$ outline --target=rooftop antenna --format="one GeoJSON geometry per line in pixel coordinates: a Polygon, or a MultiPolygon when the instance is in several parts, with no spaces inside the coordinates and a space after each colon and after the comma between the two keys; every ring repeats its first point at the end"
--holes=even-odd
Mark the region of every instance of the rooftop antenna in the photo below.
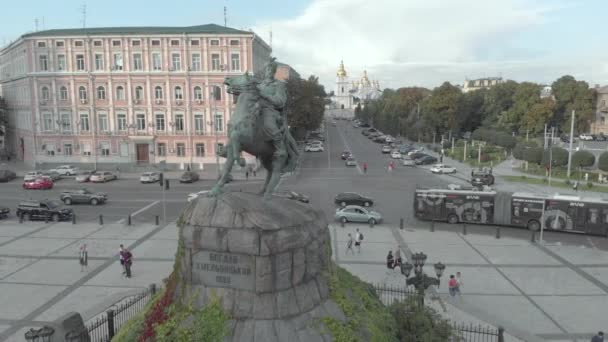
{"type": "Polygon", "coordinates": [[[272,51],[272,42],[273,38],[272,27],[269,32],[269,44],[272,51]]]}
{"type": "Polygon", "coordinates": [[[35,17],[35,30],[37,33],[38,29],[38,22],[39,22],[37,17],[36,19],[35,17]]]}
{"type": "Polygon", "coordinates": [[[224,25],[226,28],[227,24],[227,6],[224,6],[224,25]]]}
{"type": "Polygon", "coordinates": [[[81,8],[82,18],[83,29],[86,28],[86,4],[83,4],[81,8]]]}
{"type": "Polygon", "coordinates": [[[42,22],[42,30],[45,30],[45,18],[43,15],[42,22]]]}

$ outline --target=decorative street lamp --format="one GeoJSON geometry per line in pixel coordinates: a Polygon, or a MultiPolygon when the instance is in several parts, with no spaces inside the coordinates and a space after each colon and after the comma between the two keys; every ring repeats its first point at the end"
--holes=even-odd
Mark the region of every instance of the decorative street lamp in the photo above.
{"type": "Polygon", "coordinates": [[[420,304],[424,306],[424,300],[425,290],[432,285],[439,287],[441,278],[445,269],[445,265],[440,262],[434,264],[434,267],[437,278],[428,276],[422,271],[425,264],[427,257],[424,253],[420,252],[418,253],[413,253],[411,257],[413,264],[406,262],[401,264],[400,267],[401,272],[406,278],[406,286],[412,285],[417,289],[420,300],[420,304]],[[410,278],[411,270],[414,270],[414,276],[410,278]]]}
{"type": "Polygon", "coordinates": [[[41,327],[43,328],[37,329],[31,328],[30,330],[25,333],[25,339],[29,342],[49,342],[51,341],[51,337],[54,333],[55,331],[52,327],[46,326],[41,327]]]}

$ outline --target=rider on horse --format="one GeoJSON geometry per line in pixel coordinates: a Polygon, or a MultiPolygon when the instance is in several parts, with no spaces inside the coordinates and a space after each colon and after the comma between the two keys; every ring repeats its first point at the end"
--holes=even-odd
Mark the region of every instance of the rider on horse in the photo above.
{"type": "Polygon", "coordinates": [[[286,128],[286,118],[283,110],[287,101],[287,91],[285,83],[277,80],[274,78],[277,68],[277,64],[272,57],[265,67],[263,75],[264,79],[257,87],[259,91],[260,99],[259,103],[260,107],[260,111],[263,119],[263,129],[267,140],[272,142],[275,148],[274,159],[286,157],[287,153],[287,148],[285,144],[284,136],[286,128]]]}

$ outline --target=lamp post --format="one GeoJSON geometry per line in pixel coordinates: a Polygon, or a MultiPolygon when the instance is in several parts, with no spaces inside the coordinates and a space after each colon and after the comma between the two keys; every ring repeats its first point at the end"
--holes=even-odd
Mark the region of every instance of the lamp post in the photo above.
{"type": "Polygon", "coordinates": [[[215,144],[214,151],[216,159],[216,166],[219,178],[221,174],[220,170],[219,153],[219,138],[217,132],[217,128],[213,121],[208,121],[208,126],[212,126],[214,137],[215,135],[215,144]]]}
{"type": "Polygon", "coordinates": [[[406,278],[406,286],[412,285],[417,289],[420,300],[420,304],[424,306],[424,300],[425,290],[432,285],[440,286],[440,279],[445,269],[445,265],[440,262],[434,264],[434,267],[437,278],[428,276],[422,271],[425,264],[427,257],[424,253],[420,252],[418,253],[413,253],[411,257],[413,264],[406,262],[400,265],[401,272],[406,278]],[[414,276],[410,278],[411,270],[414,270],[414,276]]]}

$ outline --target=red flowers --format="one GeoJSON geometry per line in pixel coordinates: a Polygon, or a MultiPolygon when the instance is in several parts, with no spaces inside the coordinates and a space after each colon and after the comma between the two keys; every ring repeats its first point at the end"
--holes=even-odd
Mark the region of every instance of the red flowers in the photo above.
{"type": "Polygon", "coordinates": [[[142,342],[153,341],[155,337],[155,327],[158,325],[163,323],[169,318],[166,311],[173,302],[173,298],[174,286],[168,286],[165,291],[163,295],[153,306],[149,312],[148,312],[144,321],[144,329],[142,333],[139,337],[138,342],[142,342]]]}

